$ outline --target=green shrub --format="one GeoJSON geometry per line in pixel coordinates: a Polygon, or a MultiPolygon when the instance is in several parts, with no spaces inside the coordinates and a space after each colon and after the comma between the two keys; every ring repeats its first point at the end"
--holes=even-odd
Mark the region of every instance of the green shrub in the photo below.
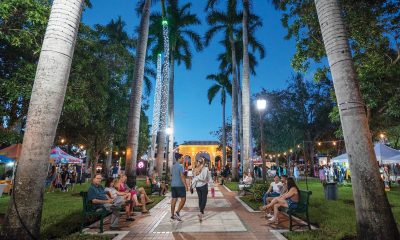
{"type": "Polygon", "coordinates": [[[263,194],[268,190],[269,186],[269,184],[267,183],[254,183],[251,188],[251,192],[253,192],[254,198],[256,200],[262,200],[263,194]]]}

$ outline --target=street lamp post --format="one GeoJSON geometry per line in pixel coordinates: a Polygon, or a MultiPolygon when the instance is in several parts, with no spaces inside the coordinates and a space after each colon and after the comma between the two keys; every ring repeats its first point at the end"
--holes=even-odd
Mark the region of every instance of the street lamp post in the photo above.
{"type": "Polygon", "coordinates": [[[172,128],[168,127],[166,130],[167,145],[166,146],[166,177],[165,182],[168,183],[169,183],[169,157],[168,159],[169,153],[169,137],[172,133],[172,128]]]}
{"type": "Polygon", "coordinates": [[[263,123],[262,114],[266,108],[266,104],[267,104],[265,99],[258,99],[257,102],[257,108],[259,112],[260,124],[260,145],[261,149],[262,165],[262,173],[263,181],[266,181],[266,165],[265,152],[264,154],[265,149],[264,144],[263,127],[263,123]]]}

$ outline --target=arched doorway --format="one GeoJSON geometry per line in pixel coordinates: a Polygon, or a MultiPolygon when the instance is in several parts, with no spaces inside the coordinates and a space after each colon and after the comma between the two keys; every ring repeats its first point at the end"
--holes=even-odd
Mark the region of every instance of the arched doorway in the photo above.
{"type": "Polygon", "coordinates": [[[197,153],[195,157],[195,160],[198,161],[199,161],[201,157],[205,158],[206,159],[206,163],[210,166],[210,159],[211,161],[210,154],[208,152],[204,151],[201,151],[197,153]]]}
{"type": "Polygon", "coordinates": [[[190,169],[192,168],[191,164],[192,166],[192,160],[190,156],[188,155],[187,155],[183,156],[183,158],[184,162],[183,160],[183,165],[185,169],[186,170],[190,169]]]}

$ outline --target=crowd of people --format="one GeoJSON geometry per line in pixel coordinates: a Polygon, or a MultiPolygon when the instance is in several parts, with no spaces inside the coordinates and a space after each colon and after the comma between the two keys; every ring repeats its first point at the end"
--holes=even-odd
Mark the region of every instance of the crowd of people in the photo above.
{"type": "Polygon", "coordinates": [[[46,176],[45,186],[47,190],[47,193],[53,192],[58,189],[63,192],[66,192],[74,187],[74,184],[85,182],[84,181],[81,171],[81,166],[75,165],[70,165],[66,164],[60,166],[52,165],[49,170],[47,177],[46,176]]]}

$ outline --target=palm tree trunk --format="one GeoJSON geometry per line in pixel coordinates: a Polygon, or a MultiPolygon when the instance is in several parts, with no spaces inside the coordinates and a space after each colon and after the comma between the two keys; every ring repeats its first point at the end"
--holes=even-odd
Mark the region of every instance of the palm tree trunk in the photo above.
{"type": "MultiPolygon", "coordinates": [[[[238,129],[239,133],[238,136],[238,140],[241,152],[243,149],[243,120],[242,115],[243,117],[242,97],[241,84],[240,67],[240,64],[241,63],[237,62],[237,80],[238,78],[237,84],[238,88],[237,86],[238,93],[237,91],[238,101],[238,119],[239,119],[237,123],[238,125],[238,129]]],[[[240,162],[242,165],[244,161],[243,154],[241,154],[239,155],[240,159],[239,158],[240,162]]],[[[237,180],[239,179],[235,179],[233,180],[237,180]]]]}
{"type": "Polygon", "coordinates": [[[105,173],[106,178],[112,177],[110,175],[110,171],[112,163],[112,157],[113,147],[114,135],[112,132],[109,142],[109,153],[111,154],[107,155],[107,157],[105,167],[105,173]]]}
{"type": "Polygon", "coordinates": [[[128,179],[127,184],[131,187],[136,185],[136,167],[138,151],[139,129],[141,110],[142,87],[143,83],[144,71],[146,54],[148,37],[149,26],[150,10],[151,0],[145,0],[145,3],[143,7],[138,40],[135,63],[135,70],[130,100],[130,105],[128,119],[128,132],[126,152],[126,162],[125,169],[128,179]]]}
{"type": "Polygon", "coordinates": [[[237,179],[238,154],[238,146],[237,148],[238,139],[237,141],[238,136],[237,132],[238,112],[238,100],[237,89],[238,87],[236,71],[236,55],[234,41],[232,36],[230,36],[231,53],[232,59],[232,73],[233,77],[232,88],[232,177],[233,179],[237,179]]]}
{"type": "Polygon", "coordinates": [[[346,30],[344,22],[342,18],[340,6],[338,0],[315,0],[318,17],[331,71],[335,89],[346,148],[349,156],[349,161],[351,172],[353,196],[355,204],[357,227],[357,237],[360,239],[400,239],[399,233],[386,195],[384,191],[383,183],[379,175],[377,159],[374,153],[373,146],[364,104],[360,92],[353,60],[352,58],[346,30]]]}
{"type": "Polygon", "coordinates": [[[174,49],[172,49],[170,56],[171,61],[170,70],[169,94],[169,107],[168,116],[169,126],[172,130],[168,137],[169,137],[169,141],[168,152],[169,153],[168,158],[169,164],[168,162],[169,169],[169,173],[171,173],[171,171],[170,171],[172,167],[174,162],[175,162],[173,150],[174,146],[174,49]]]}
{"type": "Polygon", "coordinates": [[[152,139],[151,143],[150,160],[149,173],[151,174],[156,166],[157,166],[155,156],[156,145],[157,139],[157,133],[159,128],[160,118],[160,107],[162,82],[161,63],[161,54],[158,54],[157,59],[157,70],[156,83],[154,97],[153,111],[152,130],[152,139]]]}
{"type": "Polygon", "coordinates": [[[225,163],[226,163],[227,156],[226,155],[226,124],[225,120],[226,106],[226,93],[224,88],[222,91],[222,162],[225,163]]]}
{"type": "Polygon", "coordinates": [[[242,95],[242,103],[243,113],[242,117],[243,121],[243,148],[240,153],[243,154],[244,164],[244,170],[250,169],[252,173],[252,164],[250,164],[251,154],[250,128],[251,124],[250,119],[251,119],[250,112],[250,90],[249,67],[248,44],[248,22],[249,4],[248,0],[243,0],[243,23],[242,21],[243,29],[243,64],[242,95]]]}
{"type": "Polygon", "coordinates": [[[3,227],[6,239],[39,239],[43,201],[44,184],[47,173],[48,161],[51,147],[53,143],[65,95],[77,35],[82,11],[83,0],[54,0],[42,46],[31,97],[22,149],[14,182],[13,192],[3,227]]]}

